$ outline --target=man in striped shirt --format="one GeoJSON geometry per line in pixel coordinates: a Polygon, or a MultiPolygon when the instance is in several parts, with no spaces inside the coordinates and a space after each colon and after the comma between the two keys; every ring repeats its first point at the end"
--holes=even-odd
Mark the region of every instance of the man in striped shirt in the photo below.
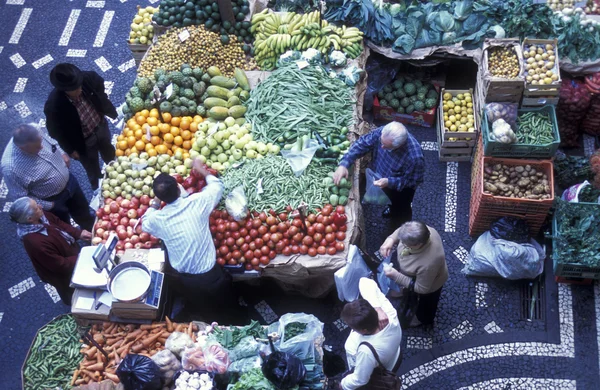
{"type": "Polygon", "coordinates": [[[13,133],[13,137],[6,147],[1,160],[2,171],[11,199],[16,199],[27,196],[33,199],[46,211],[50,211],[66,223],[70,223],[70,216],[84,229],[91,231],[94,219],[90,212],[88,203],[75,177],[70,173],[68,168],[70,161],[67,155],[53,139],[41,133],[34,124],[20,125],[13,133]]]}
{"type": "Polygon", "coordinates": [[[186,193],[180,187],[172,176],[162,173],[154,179],[153,188],[156,197],[143,217],[142,230],[163,240],[166,246],[169,262],[174,271],[171,275],[174,288],[187,301],[186,306],[207,315],[206,319],[216,320],[218,315],[220,319],[226,310],[237,306],[231,284],[231,278],[216,262],[216,251],[209,227],[209,216],[221,199],[223,192],[223,183],[209,172],[197,158],[192,168],[205,177],[207,185],[201,192],[184,197],[186,193]],[[167,204],[159,211],[161,201],[167,204]]]}

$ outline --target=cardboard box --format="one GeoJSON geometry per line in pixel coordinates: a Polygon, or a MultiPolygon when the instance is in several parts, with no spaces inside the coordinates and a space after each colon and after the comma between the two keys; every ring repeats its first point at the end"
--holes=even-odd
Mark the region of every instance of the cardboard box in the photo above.
{"type": "MultiPolygon", "coordinates": [[[[384,107],[380,106],[378,97],[374,95],[373,114],[375,120],[386,121],[396,121],[404,124],[425,127],[433,127],[436,121],[436,107],[424,112],[419,111],[415,111],[411,114],[401,114],[391,107],[384,107]]],[[[440,91],[436,86],[436,90],[440,91]]]]}

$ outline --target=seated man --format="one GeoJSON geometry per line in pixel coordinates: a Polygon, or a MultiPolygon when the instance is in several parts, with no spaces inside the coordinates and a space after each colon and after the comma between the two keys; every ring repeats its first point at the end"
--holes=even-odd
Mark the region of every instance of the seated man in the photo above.
{"type": "Polygon", "coordinates": [[[359,388],[367,384],[373,371],[378,365],[377,361],[370,349],[365,345],[359,345],[365,341],[373,346],[378,355],[379,359],[386,369],[393,371],[398,370],[396,366],[400,356],[400,345],[402,338],[402,332],[396,311],[388,300],[379,289],[375,281],[367,278],[361,278],[359,282],[359,289],[362,297],[345,305],[341,314],[341,318],[352,330],[345,344],[349,368],[354,371],[342,380],[341,388],[345,390],[351,390],[359,388]]]}
{"type": "Polygon", "coordinates": [[[63,303],[70,306],[73,290],[69,286],[80,248],[76,242],[77,239],[92,240],[90,231],[82,230],[64,222],[53,214],[42,209],[32,198],[23,197],[16,200],[11,206],[9,213],[11,220],[17,223],[17,233],[22,241],[26,251],[29,256],[38,275],[43,282],[48,283],[55,287],[63,303]]]}

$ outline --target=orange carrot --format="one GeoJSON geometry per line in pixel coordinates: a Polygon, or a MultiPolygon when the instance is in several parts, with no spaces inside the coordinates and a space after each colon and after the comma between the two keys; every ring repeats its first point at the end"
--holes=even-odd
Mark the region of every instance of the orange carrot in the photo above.
{"type": "Polygon", "coordinates": [[[87,351],[83,352],[86,356],[90,360],[94,358],[97,351],[97,348],[94,346],[90,348],[87,351]]]}
{"type": "Polygon", "coordinates": [[[143,330],[140,328],[128,334],[125,338],[126,341],[132,340],[139,336],[142,332],[143,330]]]}
{"type": "Polygon", "coordinates": [[[163,337],[159,337],[157,341],[162,344],[164,345],[166,342],[167,338],[163,337]]]}
{"type": "Polygon", "coordinates": [[[91,365],[86,367],[86,370],[93,371],[100,371],[104,369],[104,364],[101,362],[91,365]]]}
{"type": "Polygon", "coordinates": [[[76,381],[78,376],[79,376],[79,371],[80,370],[76,369],[73,374],[72,377],[70,384],[70,386],[72,386],[74,385],[76,381]]]}
{"type": "Polygon", "coordinates": [[[85,383],[85,380],[82,378],[75,380],[74,385],[78,386],[85,383]]]}
{"type": "Polygon", "coordinates": [[[120,384],[120,380],[117,375],[109,373],[105,373],[106,378],[109,379],[118,384],[119,382],[120,384]]]}
{"type": "Polygon", "coordinates": [[[94,373],[86,369],[84,369],[80,371],[82,374],[95,381],[95,378],[94,373]]]}
{"type": "Polygon", "coordinates": [[[133,352],[136,353],[140,351],[145,348],[147,348],[154,344],[160,336],[160,334],[155,334],[151,336],[150,336],[144,340],[141,340],[141,342],[135,345],[132,349],[133,352]]]}
{"type": "Polygon", "coordinates": [[[167,330],[168,332],[172,332],[174,331],[174,327],[172,322],[167,315],[166,317],[165,315],[165,321],[167,326],[167,330]]]}
{"type": "Polygon", "coordinates": [[[190,322],[188,326],[188,335],[191,339],[192,338],[193,330],[193,322],[190,322]]]}

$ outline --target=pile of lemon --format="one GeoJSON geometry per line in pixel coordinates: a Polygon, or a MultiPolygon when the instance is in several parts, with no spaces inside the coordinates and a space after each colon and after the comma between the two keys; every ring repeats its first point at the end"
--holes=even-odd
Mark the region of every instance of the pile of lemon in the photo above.
{"type": "MultiPolygon", "coordinates": [[[[449,92],[445,92],[443,95],[443,101],[442,105],[444,125],[444,130],[447,132],[475,132],[475,122],[473,102],[471,93],[467,92],[462,93],[458,93],[454,96],[449,92]]],[[[451,137],[450,141],[456,141],[457,139],[451,137]]]]}

